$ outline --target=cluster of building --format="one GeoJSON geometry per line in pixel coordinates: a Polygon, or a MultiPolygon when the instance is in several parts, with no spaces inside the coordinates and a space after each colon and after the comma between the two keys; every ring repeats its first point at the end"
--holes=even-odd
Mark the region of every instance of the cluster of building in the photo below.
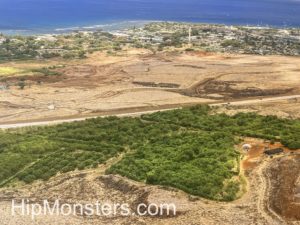
{"type": "Polygon", "coordinates": [[[61,56],[72,58],[81,57],[85,52],[102,51],[100,50],[118,51],[125,45],[162,50],[166,47],[182,47],[188,44],[190,49],[220,52],[248,54],[275,55],[285,55],[300,56],[300,29],[293,28],[287,29],[279,29],[264,27],[232,26],[205,24],[197,24],[166,22],[154,22],[138,28],[135,27],[124,29],[110,33],[97,30],[91,31],[73,31],[67,34],[47,35],[43,35],[32,37],[6,37],[0,34],[0,59],[12,59],[45,58],[61,56]]]}
{"type": "Polygon", "coordinates": [[[269,55],[300,55],[300,29],[278,29],[266,27],[233,26],[205,24],[170,23],[166,22],[160,22],[156,23],[151,23],[140,28],[127,29],[117,34],[127,37],[130,41],[137,40],[144,44],[163,45],[167,42],[173,39],[182,43],[190,43],[193,48],[200,48],[204,50],[213,51],[239,53],[269,55]]]}

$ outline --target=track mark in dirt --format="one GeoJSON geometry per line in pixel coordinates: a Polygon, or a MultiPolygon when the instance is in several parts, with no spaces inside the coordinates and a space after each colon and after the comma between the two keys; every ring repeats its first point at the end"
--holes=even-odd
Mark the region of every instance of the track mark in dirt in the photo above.
{"type": "Polygon", "coordinates": [[[267,224],[279,225],[283,225],[286,224],[284,220],[279,216],[269,207],[270,189],[270,181],[266,171],[265,171],[269,163],[269,162],[265,161],[259,166],[258,170],[256,170],[259,181],[260,187],[258,190],[257,208],[262,217],[266,220],[267,224]]]}
{"type": "Polygon", "coordinates": [[[243,83],[243,81],[223,81],[218,79],[228,75],[230,75],[233,73],[225,73],[227,74],[222,74],[214,76],[215,77],[205,79],[197,83],[186,89],[167,90],[165,91],[170,91],[175,92],[191,97],[209,98],[216,99],[220,99],[220,95],[222,99],[239,99],[247,97],[261,97],[270,96],[285,95],[293,92],[295,88],[280,88],[264,89],[252,86],[245,87],[241,89],[237,88],[233,88],[237,85],[243,83]],[[213,97],[214,93],[218,95],[218,97],[213,97]]]}

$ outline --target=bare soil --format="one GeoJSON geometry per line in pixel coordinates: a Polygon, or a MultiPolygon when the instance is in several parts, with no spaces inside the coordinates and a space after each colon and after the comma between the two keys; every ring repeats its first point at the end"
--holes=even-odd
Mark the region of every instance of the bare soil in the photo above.
{"type": "Polygon", "coordinates": [[[245,104],[234,105],[232,104],[228,105],[228,104],[218,108],[216,111],[218,113],[225,113],[229,115],[233,115],[239,112],[254,112],[263,115],[272,115],[277,116],[281,118],[288,118],[295,119],[300,118],[300,98],[293,98],[289,99],[285,99],[267,102],[262,102],[258,101],[254,104],[247,103],[245,104]]]}
{"type": "Polygon", "coordinates": [[[296,157],[289,156],[277,159],[278,163],[272,163],[268,170],[269,177],[271,185],[272,198],[270,198],[270,205],[275,212],[281,215],[285,218],[291,220],[296,220],[300,221],[300,182],[299,184],[300,176],[299,178],[300,170],[300,157],[298,156],[296,157]]]}
{"type": "Polygon", "coordinates": [[[250,98],[259,98],[286,95],[300,94],[300,57],[272,56],[234,55],[197,52],[190,53],[166,52],[154,54],[147,50],[139,49],[129,49],[116,56],[109,56],[104,53],[94,53],[84,60],[64,61],[35,61],[24,63],[7,63],[1,66],[15,67],[23,70],[58,65],[64,65],[64,67],[55,69],[61,76],[33,74],[6,77],[6,81],[1,81],[0,85],[7,83],[13,85],[7,90],[0,90],[0,123],[6,123],[14,121],[37,120],[44,120],[48,118],[83,116],[101,112],[114,111],[147,107],[158,108],[168,105],[181,105],[201,103],[212,103],[218,101],[229,101],[250,98]],[[22,91],[18,86],[19,79],[25,80],[26,85],[22,91]]]}

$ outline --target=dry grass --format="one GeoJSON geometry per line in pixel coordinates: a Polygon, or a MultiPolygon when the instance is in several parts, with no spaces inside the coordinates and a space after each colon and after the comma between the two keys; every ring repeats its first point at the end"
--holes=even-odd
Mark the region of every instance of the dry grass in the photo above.
{"type": "Polygon", "coordinates": [[[7,76],[20,74],[24,73],[24,70],[19,69],[14,67],[0,67],[0,77],[3,76],[7,76]]]}

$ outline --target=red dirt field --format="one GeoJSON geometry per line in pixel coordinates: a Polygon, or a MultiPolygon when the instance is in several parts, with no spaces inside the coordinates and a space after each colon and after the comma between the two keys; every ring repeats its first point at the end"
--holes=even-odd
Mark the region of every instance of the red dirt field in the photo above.
{"type": "Polygon", "coordinates": [[[262,161],[268,161],[269,165],[261,174],[266,181],[266,195],[265,204],[269,211],[276,215],[280,215],[287,221],[300,221],[300,149],[293,151],[285,147],[280,142],[272,143],[267,141],[251,138],[246,138],[244,141],[252,146],[250,150],[245,154],[245,158],[241,164],[242,168],[248,176],[251,173],[262,164],[262,161]],[[264,155],[265,148],[271,149],[282,148],[285,152],[272,156],[268,156],[264,155]]]}
{"type": "Polygon", "coordinates": [[[279,155],[287,154],[297,152],[297,150],[293,150],[293,151],[285,147],[279,142],[271,143],[272,142],[253,138],[246,138],[243,143],[247,143],[251,145],[252,147],[246,154],[244,161],[242,163],[242,168],[245,170],[250,170],[256,167],[259,163],[259,161],[264,154],[265,148],[273,149],[277,148],[281,148],[285,151],[279,155]]]}

